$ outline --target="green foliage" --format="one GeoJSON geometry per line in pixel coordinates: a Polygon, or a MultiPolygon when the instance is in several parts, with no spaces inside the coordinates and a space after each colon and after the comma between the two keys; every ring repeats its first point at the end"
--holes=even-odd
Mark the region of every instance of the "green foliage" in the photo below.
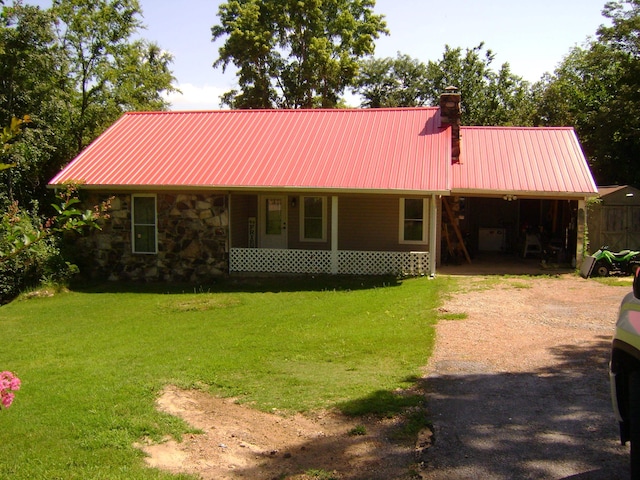
{"type": "Polygon", "coordinates": [[[173,77],[168,67],[172,59],[155,44],[135,38],[141,26],[141,12],[137,0],[54,0],[51,8],[46,10],[16,1],[9,6],[2,6],[0,18],[0,125],[8,125],[2,129],[0,160],[0,208],[3,213],[0,222],[0,301],[5,302],[19,292],[44,281],[65,281],[76,269],[62,258],[57,243],[61,236],[97,227],[106,205],[97,206],[96,210],[81,211],[74,189],[61,192],[62,198],[55,199],[45,185],[55,173],[126,110],[159,110],[167,107],[161,93],[172,90],[173,77]]]}
{"type": "Polygon", "coordinates": [[[295,108],[336,107],[342,93],[352,82],[357,72],[359,59],[374,52],[374,40],[382,33],[387,33],[382,16],[373,13],[374,0],[308,0],[302,1],[284,0],[265,2],[258,0],[232,0],[219,5],[220,24],[212,27],[213,40],[227,37],[213,66],[225,68],[232,64],[236,67],[240,91],[228,91],[223,98],[224,102],[234,108],[295,108]]]}
{"type": "Polygon", "coordinates": [[[133,443],[146,437],[160,441],[166,434],[178,437],[190,428],[176,418],[155,410],[156,395],[167,384],[207,386],[211,393],[232,396],[264,410],[305,411],[353,402],[362,406],[359,411],[391,415],[418,404],[418,400],[397,391],[415,383],[433,348],[436,307],[442,290],[448,288],[447,278],[431,280],[413,279],[384,287],[353,280],[316,279],[315,288],[286,290],[281,282],[263,279],[256,285],[229,280],[202,289],[205,293],[181,293],[185,288],[147,286],[138,293],[122,291],[123,285],[99,285],[83,291],[62,293],[52,297],[24,297],[0,308],[0,329],[4,332],[0,363],[23,379],[19,400],[1,417],[3,434],[8,440],[0,451],[0,477],[18,480],[36,478],[100,478],[121,479],[170,478],[146,467],[133,443]],[[181,309],[185,304],[209,304],[209,310],[181,309]],[[368,399],[379,399],[372,407],[368,399]]]}
{"type": "Polygon", "coordinates": [[[461,120],[464,125],[528,125],[531,107],[529,92],[529,83],[511,72],[509,64],[504,62],[496,72],[493,68],[495,54],[490,50],[483,51],[485,45],[481,42],[478,46],[464,51],[460,48],[452,48],[446,44],[442,58],[438,61],[429,61],[427,66],[428,92],[432,104],[436,106],[441,93],[450,85],[458,87],[462,97],[462,115],[461,120]]]}
{"type": "Polygon", "coordinates": [[[355,84],[354,91],[364,97],[363,106],[372,108],[383,107],[408,107],[428,105],[438,105],[440,96],[447,86],[457,86],[462,96],[462,122],[467,125],[529,125],[533,107],[528,83],[511,72],[508,64],[503,64],[497,72],[492,65],[495,55],[489,49],[483,53],[483,43],[472,49],[451,48],[447,44],[442,58],[438,61],[430,61],[426,64],[399,53],[395,59],[389,58],[364,60],[355,84]]]}
{"type": "Polygon", "coordinates": [[[0,303],[5,303],[24,290],[45,283],[66,283],[72,275],[77,272],[77,268],[64,260],[57,245],[62,235],[67,232],[79,233],[87,229],[100,228],[99,221],[107,215],[108,201],[92,210],[81,211],[76,207],[80,202],[76,196],[76,186],[69,185],[59,194],[59,202],[52,205],[57,214],[44,222],[39,218],[36,204],[31,212],[21,208],[17,202],[12,202],[0,218],[0,303]]]}
{"type": "Polygon", "coordinates": [[[160,110],[167,106],[161,95],[161,91],[172,91],[171,82],[173,78],[167,66],[173,59],[152,43],[132,40],[142,26],[140,5],[137,0],[54,0],[52,10],[57,22],[56,26],[57,42],[60,47],[64,76],[62,94],[69,93],[67,97],[62,97],[69,115],[68,122],[77,153],[119,117],[123,111],[142,108],[160,110]]]}
{"type": "Polygon", "coordinates": [[[537,107],[536,123],[544,125],[571,125],[575,127],[589,160],[591,168],[599,185],[616,184],[640,184],[640,171],[637,167],[637,159],[640,154],[640,70],[640,3],[636,0],[620,0],[606,3],[602,14],[612,22],[610,26],[601,26],[597,32],[597,38],[580,47],[573,48],[552,75],[547,76],[534,88],[537,107]]]}
{"type": "Polygon", "coordinates": [[[0,10],[0,125],[8,125],[12,118],[30,115],[31,121],[12,150],[10,157],[2,161],[16,166],[0,172],[0,206],[5,207],[16,199],[23,205],[29,205],[34,201],[45,207],[51,203],[51,193],[46,190],[46,183],[86,145],[127,110],[161,110],[168,107],[161,94],[174,89],[169,65],[172,59],[155,44],[139,38],[142,13],[136,0],[54,0],[49,10],[15,1],[0,10]]]}
{"type": "MultiPolygon", "coordinates": [[[[77,189],[75,185],[69,184],[59,192],[58,202],[51,205],[57,214],[43,222],[39,215],[37,202],[32,202],[33,209],[27,212],[16,199],[9,203],[4,199],[7,205],[0,219],[0,304],[9,301],[26,288],[31,288],[44,283],[60,283],[68,281],[72,274],[76,273],[77,267],[63,260],[60,251],[56,245],[59,239],[53,236],[69,232],[80,232],[85,229],[99,228],[98,221],[106,216],[109,205],[108,201],[98,206],[93,210],[81,211],[76,207],[81,201],[76,197],[77,189]]],[[[12,118],[10,125],[2,130],[0,138],[2,147],[0,154],[0,161],[10,157],[22,132],[22,127],[31,122],[30,117],[25,115],[23,119],[12,118]]],[[[0,170],[12,171],[17,165],[1,162],[0,170]]]]}
{"type": "Polygon", "coordinates": [[[0,124],[7,125],[12,117],[31,116],[31,121],[12,150],[10,162],[16,166],[0,173],[0,205],[5,206],[16,199],[23,205],[28,205],[37,200],[42,205],[49,205],[50,199],[45,188],[46,182],[73,154],[67,147],[67,121],[63,119],[65,108],[62,100],[60,51],[55,39],[54,17],[49,10],[43,10],[37,7],[15,3],[4,8],[0,26],[0,41],[5,47],[0,56],[0,124]]]}
{"type": "Polygon", "coordinates": [[[434,102],[427,89],[427,68],[425,64],[406,55],[398,53],[397,58],[377,58],[367,59],[362,62],[355,84],[354,91],[363,97],[362,106],[369,108],[392,107],[410,107],[423,106],[434,102]]]}
{"type": "Polygon", "coordinates": [[[0,123],[7,124],[12,117],[21,117],[26,114],[34,115],[34,120],[50,113],[52,97],[59,88],[57,85],[60,74],[57,70],[59,52],[55,42],[54,19],[51,13],[34,6],[15,2],[11,6],[3,7],[0,19],[0,43],[4,47],[0,55],[0,123]]]}
{"type": "Polygon", "coordinates": [[[21,132],[21,127],[30,121],[29,117],[25,116],[22,120],[14,117],[11,120],[10,125],[4,127],[0,132],[0,144],[1,148],[0,153],[0,171],[14,167],[15,164],[4,163],[5,159],[9,158],[13,145],[14,140],[18,137],[21,132]]]}
{"type": "MultiPolygon", "coordinates": [[[[0,303],[5,303],[10,299],[16,296],[23,288],[36,285],[40,280],[40,274],[48,256],[49,245],[43,243],[37,247],[33,247],[28,251],[22,251],[5,260],[0,267],[0,303]]],[[[13,242],[29,243],[32,237],[36,235],[40,227],[32,221],[32,217],[26,214],[20,214],[16,204],[12,210],[3,214],[0,226],[0,250],[10,250],[14,248],[13,242]]]]}

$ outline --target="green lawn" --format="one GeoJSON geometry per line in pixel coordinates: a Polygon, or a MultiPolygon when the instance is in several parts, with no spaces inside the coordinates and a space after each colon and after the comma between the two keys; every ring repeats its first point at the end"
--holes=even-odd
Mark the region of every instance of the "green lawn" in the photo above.
{"type": "Polygon", "coordinates": [[[116,290],[116,285],[79,289],[49,297],[22,298],[0,308],[0,370],[15,371],[23,382],[10,409],[0,411],[0,478],[24,479],[179,478],[143,467],[142,454],[131,445],[146,436],[158,439],[167,433],[178,437],[189,429],[179,420],[154,410],[154,399],[165,384],[205,389],[217,395],[236,396],[257,408],[302,411],[334,406],[354,415],[376,409],[380,398],[393,401],[393,390],[410,386],[426,363],[433,347],[436,310],[441,293],[449,288],[448,279],[411,279],[400,282],[390,279],[311,279],[299,280],[224,281],[209,287],[170,291],[165,287],[116,290]]]}

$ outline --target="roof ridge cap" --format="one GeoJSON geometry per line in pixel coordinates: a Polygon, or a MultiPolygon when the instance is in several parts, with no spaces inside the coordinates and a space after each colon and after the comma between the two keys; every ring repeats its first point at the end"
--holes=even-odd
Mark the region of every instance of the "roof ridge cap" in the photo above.
{"type": "Polygon", "coordinates": [[[461,125],[461,128],[472,129],[509,129],[513,130],[517,129],[524,130],[574,130],[574,127],[570,126],[507,126],[499,125],[495,126],[483,125],[478,126],[470,125],[461,125]]]}
{"type": "Polygon", "coordinates": [[[419,107],[395,107],[373,108],[332,108],[302,109],[224,109],[202,110],[171,110],[149,111],[127,111],[122,115],[162,115],[185,114],[192,114],[245,113],[247,114],[252,113],[316,113],[330,112],[334,113],[339,112],[373,112],[396,111],[416,111],[439,110],[439,107],[431,106],[421,106],[419,107]]]}

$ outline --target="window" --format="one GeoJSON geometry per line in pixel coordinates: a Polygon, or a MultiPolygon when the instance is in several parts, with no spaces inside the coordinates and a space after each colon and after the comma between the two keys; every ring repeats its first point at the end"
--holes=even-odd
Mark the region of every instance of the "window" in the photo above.
{"type": "Polygon", "coordinates": [[[283,204],[284,202],[282,198],[265,198],[265,235],[279,235],[282,233],[283,225],[283,204]]]}
{"type": "Polygon", "coordinates": [[[327,206],[326,197],[302,196],[300,212],[301,219],[300,224],[300,235],[302,241],[326,241],[326,236],[327,226],[326,228],[327,206]]]}
{"type": "Polygon", "coordinates": [[[157,245],[156,202],[156,197],[153,195],[132,195],[132,243],[133,253],[142,253],[153,254],[157,253],[157,245]]]}
{"type": "Polygon", "coordinates": [[[400,201],[400,234],[399,242],[405,244],[427,244],[428,220],[428,199],[424,198],[402,198],[400,201]]]}

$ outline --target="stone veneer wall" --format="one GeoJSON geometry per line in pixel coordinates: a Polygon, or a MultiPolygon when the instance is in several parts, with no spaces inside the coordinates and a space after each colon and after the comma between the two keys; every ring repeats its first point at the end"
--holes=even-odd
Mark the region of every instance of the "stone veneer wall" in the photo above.
{"type": "MultiPolygon", "coordinates": [[[[81,270],[93,278],[102,278],[115,281],[120,280],[182,282],[199,283],[228,273],[228,242],[229,222],[227,196],[220,194],[173,194],[157,193],[158,254],[133,254],[131,243],[131,194],[116,194],[111,201],[110,218],[104,221],[102,229],[79,239],[76,244],[81,270]]],[[[91,194],[85,201],[89,205],[97,204],[104,199],[104,195],[91,194]]]]}

